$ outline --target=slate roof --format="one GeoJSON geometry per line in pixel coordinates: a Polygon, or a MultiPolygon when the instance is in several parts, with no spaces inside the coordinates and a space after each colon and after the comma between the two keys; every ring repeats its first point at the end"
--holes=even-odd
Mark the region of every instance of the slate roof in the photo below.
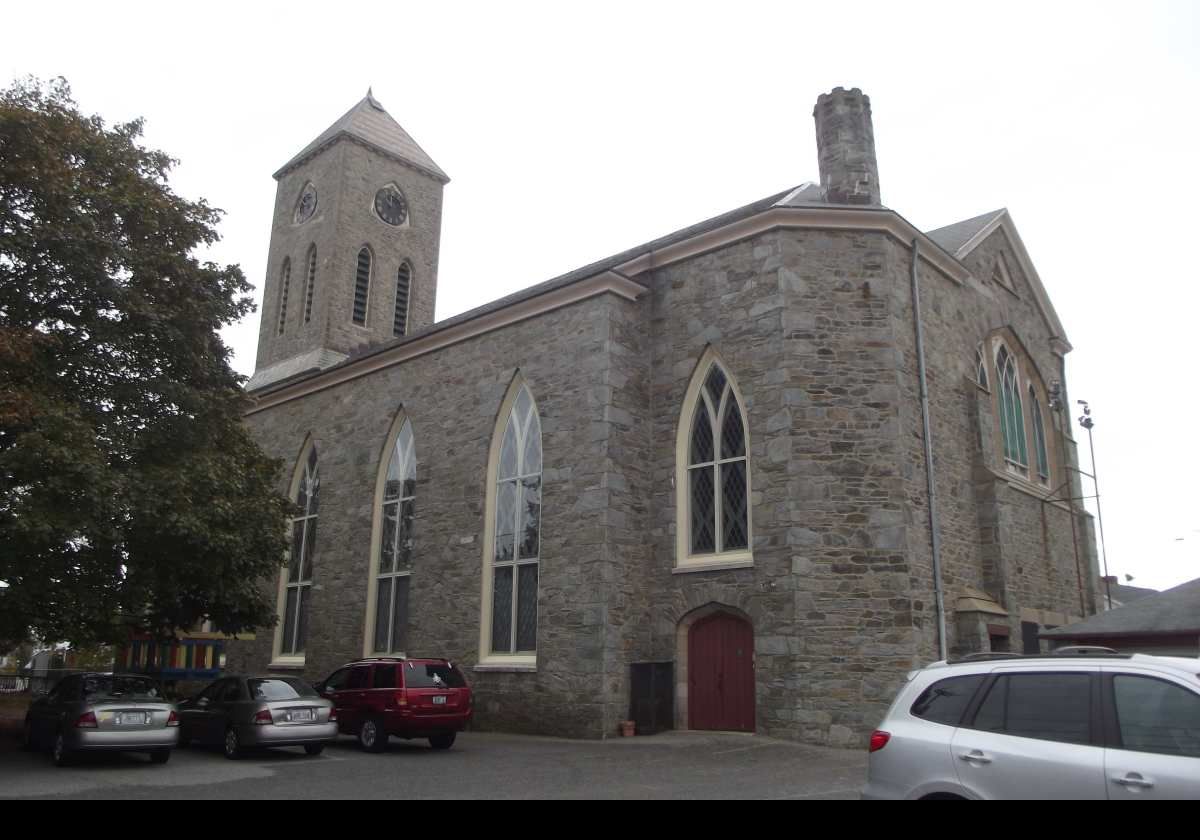
{"type": "Polygon", "coordinates": [[[1040,634],[1043,639],[1098,639],[1106,637],[1200,634],[1200,578],[1165,591],[1149,595],[1133,603],[1097,615],[1075,624],[1054,629],[1040,634]]]}
{"type": "Polygon", "coordinates": [[[1006,211],[1004,208],[927,232],[927,236],[951,254],[957,257],[961,248],[989,224],[1006,211]]]}
{"type": "Polygon", "coordinates": [[[273,175],[277,180],[288,171],[343,137],[350,137],[388,155],[427,173],[444,183],[450,180],[444,172],[368,91],[366,96],[273,175]]]}

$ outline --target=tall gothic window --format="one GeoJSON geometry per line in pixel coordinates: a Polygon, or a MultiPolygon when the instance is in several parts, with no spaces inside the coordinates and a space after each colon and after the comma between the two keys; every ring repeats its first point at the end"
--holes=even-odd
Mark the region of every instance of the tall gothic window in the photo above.
{"type": "Polygon", "coordinates": [[[407,332],[411,279],[412,272],[408,262],[402,262],[398,270],[397,276],[393,331],[395,337],[404,336],[407,332]]]}
{"type": "Polygon", "coordinates": [[[1016,362],[1006,347],[1000,347],[996,357],[996,364],[1000,385],[1000,422],[1004,445],[1004,458],[1013,466],[1023,472],[1027,471],[1028,463],[1026,435],[1022,401],[1016,362]]]}
{"type": "Polygon", "coordinates": [[[1032,384],[1029,385],[1029,392],[1032,427],[1035,449],[1037,475],[1041,481],[1048,482],[1050,474],[1043,417],[1040,403],[1032,384]]]}
{"type": "Polygon", "coordinates": [[[679,565],[715,561],[748,554],[750,546],[748,443],[744,414],[732,381],[720,363],[714,359],[697,371],[704,379],[693,381],[685,407],[687,437],[681,444],[680,456],[686,459],[686,470],[682,471],[677,486],[681,517],[679,528],[680,548],[679,565]]]}
{"type": "Polygon", "coordinates": [[[315,243],[310,246],[308,253],[304,317],[304,324],[311,322],[315,286],[317,263],[317,257],[315,243]]]}
{"type": "Polygon", "coordinates": [[[493,488],[495,520],[492,554],[492,600],[490,652],[497,654],[533,654],[536,650],[540,546],[542,454],[540,424],[536,406],[527,388],[521,384],[503,427],[493,488]]]}
{"type": "Polygon", "coordinates": [[[285,656],[298,656],[304,654],[313,574],[313,556],[316,534],[320,484],[316,447],[312,446],[303,467],[296,496],[296,507],[291,522],[292,540],[284,590],[284,609],[280,653],[285,656]]]}
{"type": "Polygon", "coordinates": [[[987,371],[986,356],[982,344],[977,348],[975,362],[975,377],[977,384],[986,389],[989,387],[989,380],[987,371]]]}
{"type": "Polygon", "coordinates": [[[368,305],[370,280],[371,276],[371,252],[367,247],[363,247],[358,254],[356,269],[352,317],[355,324],[365,325],[368,305]]]}
{"type": "Polygon", "coordinates": [[[416,458],[411,424],[405,419],[390,451],[383,492],[381,516],[382,527],[376,575],[375,618],[373,648],[374,652],[401,653],[407,650],[409,586],[412,567],[413,543],[412,532],[416,483],[416,458]]]}
{"type": "Polygon", "coordinates": [[[289,290],[291,269],[290,258],[285,258],[281,270],[281,285],[279,311],[278,326],[278,334],[282,335],[285,329],[289,290]]]}

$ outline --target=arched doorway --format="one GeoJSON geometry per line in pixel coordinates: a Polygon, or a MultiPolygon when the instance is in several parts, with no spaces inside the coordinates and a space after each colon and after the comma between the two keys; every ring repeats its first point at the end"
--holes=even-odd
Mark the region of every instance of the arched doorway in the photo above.
{"type": "Polygon", "coordinates": [[[694,730],[755,731],[754,630],[749,621],[733,613],[718,609],[695,620],[687,629],[687,727],[694,730]]]}

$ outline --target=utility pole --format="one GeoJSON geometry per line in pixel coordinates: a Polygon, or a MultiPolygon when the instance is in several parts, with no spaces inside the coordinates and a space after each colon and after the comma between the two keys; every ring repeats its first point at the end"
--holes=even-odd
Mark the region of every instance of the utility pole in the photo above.
{"type": "Polygon", "coordinates": [[[1100,536],[1101,551],[1103,560],[1105,588],[1108,610],[1112,610],[1111,584],[1109,577],[1100,496],[1094,448],[1093,431],[1094,422],[1089,404],[1084,400],[1077,400],[1078,405],[1083,406],[1083,415],[1078,418],[1079,424],[1088,431],[1091,459],[1091,476],[1093,480],[1100,536]]]}

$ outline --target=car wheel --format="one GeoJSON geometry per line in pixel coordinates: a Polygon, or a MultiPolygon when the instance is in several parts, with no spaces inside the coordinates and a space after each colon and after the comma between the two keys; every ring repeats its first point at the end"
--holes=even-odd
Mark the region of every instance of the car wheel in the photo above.
{"type": "Polygon", "coordinates": [[[150,758],[153,764],[164,764],[168,762],[172,752],[168,749],[161,749],[159,750],[155,750],[150,753],[150,758]]]}
{"type": "Polygon", "coordinates": [[[455,743],[456,737],[456,733],[452,732],[437,735],[430,737],[429,740],[431,747],[436,750],[445,750],[450,748],[455,743]]]}
{"type": "Polygon", "coordinates": [[[377,720],[368,717],[360,726],[358,734],[358,740],[361,747],[368,752],[381,752],[386,746],[388,736],[386,732],[377,720]]]}
{"type": "Polygon", "coordinates": [[[242,755],[243,751],[236,729],[231,726],[226,730],[223,745],[224,754],[226,758],[233,760],[239,759],[242,755]]]}
{"type": "Polygon", "coordinates": [[[304,746],[304,749],[307,755],[312,756],[317,756],[321,755],[324,749],[325,744],[309,744],[304,746]]]}
{"type": "Polygon", "coordinates": [[[66,744],[65,736],[62,732],[58,732],[55,737],[52,752],[52,756],[55,766],[61,767],[68,766],[72,760],[72,754],[66,744]]]}

